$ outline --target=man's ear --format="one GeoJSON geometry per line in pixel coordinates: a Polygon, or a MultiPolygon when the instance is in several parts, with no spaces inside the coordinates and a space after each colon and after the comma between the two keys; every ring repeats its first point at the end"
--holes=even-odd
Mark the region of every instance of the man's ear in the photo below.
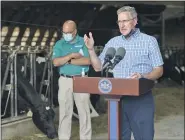
{"type": "Polygon", "coordinates": [[[75,36],[77,33],[77,29],[75,29],[75,36]]]}
{"type": "Polygon", "coordinates": [[[138,17],[134,18],[134,25],[135,27],[137,23],[138,25],[138,18],[136,18],[138,17]]]}

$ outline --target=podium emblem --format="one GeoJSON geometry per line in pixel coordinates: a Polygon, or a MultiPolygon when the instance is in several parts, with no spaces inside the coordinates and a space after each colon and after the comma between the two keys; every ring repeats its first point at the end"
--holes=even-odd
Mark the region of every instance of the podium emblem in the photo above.
{"type": "Polygon", "coordinates": [[[112,88],[112,84],[110,80],[106,79],[101,79],[98,84],[98,89],[99,87],[100,92],[104,93],[108,93],[111,92],[112,88]]]}

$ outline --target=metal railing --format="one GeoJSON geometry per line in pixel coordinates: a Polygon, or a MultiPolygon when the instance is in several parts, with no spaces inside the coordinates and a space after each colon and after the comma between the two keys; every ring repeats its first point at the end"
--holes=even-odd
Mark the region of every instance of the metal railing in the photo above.
{"type": "MultiPolygon", "coordinates": [[[[39,90],[37,90],[38,93],[43,95],[49,99],[52,106],[53,102],[53,92],[52,94],[53,88],[53,66],[51,60],[52,48],[55,43],[60,37],[60,35],[57,28],[39,27],[38,29],[37,27],[25,26],[23,29],[18,26],[13,26],[11,27],[5,26],[1,28],[1,53],[8,53],[9,55],[7,61],[6,69],[4,75],[2,84],[1,95],[1,99],[3,99],[3,95],[5,91],[9,91],[8,92],[5,105],[5,109],[1,115],[3,118],[5,115],[8,107],[9,101],[11,106],[10,110],[11,114],[11,117],[18,115],[17,108],[17,77],[16,73],[17,61],[17,56],[24,55],[24,70],[23,72],[24,76],[29,75],[29,81],[36,90],[38,88],[36,83],[40,82],[39,90]],[[44,52],[46,61],[43,68],[43,73],[41,81],[37,81],[36,71],[36,60],[37,54],[39,54],[44,52]],[[7,78],[9,74],[11,78],[8,84],[7,82],[7,78]],[[45,94],[43,94],[43,87],[46,86],[45,94]],[[30,69],[30,74],[27,70],[28,64],[30,69]]],[[[83,34],[88,31],[94,31],[95,34],[98,34],[100,32],[104,32],[101,34],[108,34],[104,39],[100,38],[96,41],[96,44],[95,48],[97,55],[101,55],[100,54],[105,46],[100,45],[98,46],[97,44],[105,44],[109,38],[113,37],[117,31],[117,30],[105,29],[101,30],[90,30],[92,29],[85,30],[81,29],[78,33],[83,34]]],[[[184,52],[183,47],[178,47],[164,46],[159,48],[164,58],[166,53],[170,55],[176,53],[184,52]]],[[[182,59],[183,59],[182,55],[176,55],[173,59],[173,63],[177,63],[182,66],[182,59]]]]}
{"type": "MultiPolygon", "coordinates": [[[[18,93],[17,80],[17,70],[18,66],[17,63],[20,63],[17,59],[18,56],[21,55],[27,56],[28,55],[27,59],[24,59],[24,70],[22,74],[27,77],[28,80],[31,85],[36,89],[37,82],[41,82],[41,81],[37,81],[36,72],[37,72],[36,67],[36,55],[41,52],[39,51],[38,50],[39,46],[38,46],[33,50],[34,49],[31,50],[29,46],[27,52],[24,50],[25,51],[21,51],[21,47],[20,46],[16,47],[17,46],[9,47],[8,45],[9,49],[3,50],[3,53],[8,53],[8,57],[5,71],[3,75],[4,75],[2,83],[1,96],[1,102],[6,102],[5,105],[3,113],[2,112],[1,117],[5,117],[6,114],[8,109],[8,104],[10,104],[10,117],[17,117],[18,115],[17,97],[18,93]],[[30,66],[29,72],[30,70],[30,76],[27,76],[27,62],[29,62],[30,66]],[[8,91],[8,95],[6,101],[4,100],[5,98],[4,97],[5,91],[8,91]],[[8,75],[10,75],[10,81],[8,81],[8,75]]],[[[51,71],[47,73],[50,78],[49,78],[46,86],[48,87],[53,87],[51,86],[52,76],[52,67],[46,67],[45,72],[46,70],[51,71]]],[[[52,88],[49,89],[51,90],[47,90],[47,93],[44,93],[44,96],[48,96],[50,97],[48,102],[52,105],[52,88]]],[[[52,65],[50,60],[46,63],[51,65],[50,66],[52,65]]],[[[45,74],[43,74],[43,80],[45,80],[45,74]]],[[[43,84],[41,83],[40,88],[43,87],[43,84]]]]}

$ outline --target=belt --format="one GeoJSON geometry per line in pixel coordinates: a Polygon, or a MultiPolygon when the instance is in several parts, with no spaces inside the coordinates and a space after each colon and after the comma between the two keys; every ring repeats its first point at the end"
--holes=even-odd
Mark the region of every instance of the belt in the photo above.
{"type": "MultiPolygon", "coordinates": [[[[75,75],[71,76],[71,75],[60,74],[60,76],[66,77],[69,78],[77,77],[81,77],[81,75],[75,75]]],[[[87,75],[87,73],[84,74],[87,75]]]]}

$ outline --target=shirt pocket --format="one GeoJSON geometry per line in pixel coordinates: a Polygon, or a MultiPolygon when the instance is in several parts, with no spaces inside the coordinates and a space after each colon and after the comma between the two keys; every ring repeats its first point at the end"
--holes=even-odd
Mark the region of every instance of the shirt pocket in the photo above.
{"type": "Polygon", "coordinates": [[[149,56],[147,55],[149,55],[147,50],[135,50],[132,54],[130,58],[130,60],[133,62],[131,63],[133,67],[134,66],[145,64],[148,64],[149,60],[149,56]]]}

